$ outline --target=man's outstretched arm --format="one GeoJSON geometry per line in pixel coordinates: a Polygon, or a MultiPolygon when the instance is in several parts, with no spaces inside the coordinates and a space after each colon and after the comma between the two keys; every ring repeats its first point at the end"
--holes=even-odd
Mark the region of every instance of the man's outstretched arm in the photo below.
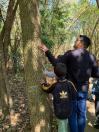
{"type": "Polygon", "coordinates": [[[47,45],[42,44],[38,46],[40,47],[39,48],[44,52],[48,59],[50,61],[53,66],[54,66],[59,62],[66,63],[66,54],[59,56],[61,57],[55,58],[46,46],[47,45]]]}

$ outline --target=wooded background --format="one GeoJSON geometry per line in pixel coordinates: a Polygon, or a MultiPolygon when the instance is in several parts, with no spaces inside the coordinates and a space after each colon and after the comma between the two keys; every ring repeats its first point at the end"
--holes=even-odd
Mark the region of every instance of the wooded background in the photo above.
{"type": "Polygon", "coordinates": [[[72,48],[74,42],[77,36],[81,34],[84,34],[90,37],[92,41],[92,45],[90,46],[89,51],[95,55],[98,60],[99,58],[99,0],[41,0],[0,0],[0,118],[3,114],[3,120],[9,115],[11,115],[11,111],[13,106],[13,100],[10,89],[9,74],[16,76],[17,75],[23,77],[25,82],[25,87],[24,91],[27,97],[27,102],[30,120],[31,128],[31,132],[51,132],[51,123],[52,119],[49,101],[46,94],[42,92],[40,86],[40,82],[43,76],[43,69],[50,67],[50,64],[38,48],[38,45],[43,41],[49,48],[55,56],[57,56],[72,48]]]}

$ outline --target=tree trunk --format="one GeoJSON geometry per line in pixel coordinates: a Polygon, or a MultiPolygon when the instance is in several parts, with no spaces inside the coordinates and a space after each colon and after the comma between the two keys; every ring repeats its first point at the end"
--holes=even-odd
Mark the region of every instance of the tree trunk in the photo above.
{"type": "Polygon", "coordinates": [[[10,35],[14,19],[18,4],[18,1],[16,1],[16,4],[14,0],[10,0],[9,3],[7,14],[6,21],[5,19],[4,25],[0,34],[0,108],[5,116],[9,114],[9,104],[10,106],[9,101],[10,96],[9,93],[9,88],[7,78],[7,71],[6,69],[8,57],[8,45],[10,42],[10,35]]]}
{"type": "Polygon", "coordinates": [[[8,47],[10,43],[10,35],[14,20],[16,12],[18,5],[18,0],[15,2],[15,0],[10,0],[9,3],[8,9],[7,12],[6,20],[5,20],[3,28],[1,32],[1,37],[0,35],[1,39],[0,43],[3,44],[4,51],[4,55],[5,65],[7,69],[8,55],[8,47]]]}
{"type": "MultiPolygon", "coordinates": [[[[4,55],[3,46],[0,42],[0,109],[5,116],[7,116],[9,113],[9,96],[7,88],[8,88],[7,79],[5,66],[4,55]]],[[[1,38],[0,41],[1,43],[1,38]]]]}
{"type": "Polygon", "coordinates": [[[96,2],[99,9],[99,0],[96,0],[96,2]]]}
{"type": "Polygon", "coordinates": [[[30,114],[31,132],[50,132],[50,111],[49,107],[48,100],[45,93],[43,93],[40,87],[40,81],[42,77],[42,66],[41,62],[42,56],[39,50],[38,51],[38,46],[40,42],[40,37],[39,39],[40,33],[40,25],[39,8],[38,6],[39,0],[23,0],[19,2],[20,14],[22,30],[23,43],[24,53],[24,57],[25,71],[25,75],[27,87],[27,91],[28,99],[30,114]]]}

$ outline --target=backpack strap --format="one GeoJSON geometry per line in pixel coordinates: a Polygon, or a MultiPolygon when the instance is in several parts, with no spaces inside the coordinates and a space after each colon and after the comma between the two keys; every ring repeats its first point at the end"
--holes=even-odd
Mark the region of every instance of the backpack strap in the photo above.
{"type": "Polygon", "coordinates": [[[69,80],[67,81],[70,82],[72,85],[75,91],[77,92],[77,90],[73,82],[69,80]]]}
{"type": "Polygon", "coordinates": [[[58,80],[58,82],[66,82],[68,80],[66,79],[62,80],[58,80]]]}
{"type": "Polygon", "coordinates": [[[77,92],[77,90],[73,82],[69,80],[65,79],[63,80],[59,80],[59,82],[66,82],[67,81],[72,84],[73,87],[76,92],[77,92]]]}

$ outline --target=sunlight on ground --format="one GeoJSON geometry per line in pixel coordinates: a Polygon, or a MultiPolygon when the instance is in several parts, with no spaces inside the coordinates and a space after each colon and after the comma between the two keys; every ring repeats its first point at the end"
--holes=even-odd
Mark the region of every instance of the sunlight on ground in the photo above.
{"type": "Polygon", "coordinates": [[[35,130],[35,132],[41,132],[41,128],[45,126],[45,124],[46,124],[44,119],[43,119],[36,125],[35,130]]]}
{"type": "Polygon", "coordinates": [[[20,123],[20,113],[14,113],[13,109],[10,114],[11,126],[16,126],[19,121],[20,123]]]}
{"type": "Polygon", "coordinates": [[[92,123],[89,121],[88,124],[88,126],[93,127],[92,123]]]}
{"type": "Polygon", "coordinates": [[[4,94],[4,100],[7,105],[8,103],[8,98],[7,94],[4,94]]]}
{"type": "Polygon", "coordinates": [[[40,112],[44,112],[45,110],[45,106],[44,105],[40,105],[40,112]]]}
{"type": "Polygon", "coordinates": [[[2,109],[0,109],[0,117],[2,117],[3,113],[2,114],[2,109]]]}
{"type": "Polygon", "coordinates": [[[13,100],[11,96],[9,97],[9,101],[10,109],[13,105],[13,100]]]}
{"type": "Polygon", "coordinates": [[[89,113],[93,116],[95,116],[95,108],[93,104],[93,102],[88,102],[87,100],[87,109],[89,113]]]}
{"type": "Polygon", "coordinates": [[[95,118],[95,111],[94,102],[91,102],[87,101],[87,124],[85,132],[99,132],[99,129],[95,129],[93,126],[93,125],[95,118]]]}

